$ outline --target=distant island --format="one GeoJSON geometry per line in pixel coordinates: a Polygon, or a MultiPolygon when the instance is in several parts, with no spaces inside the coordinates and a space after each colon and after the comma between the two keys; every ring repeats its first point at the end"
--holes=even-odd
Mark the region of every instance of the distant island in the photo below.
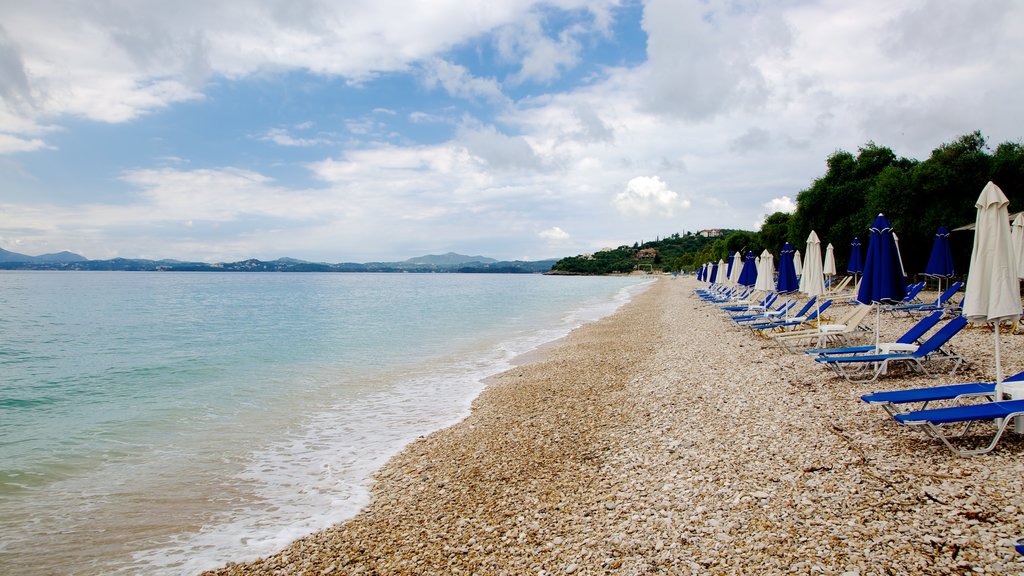
{"type": "Polygon", "coordinates": [[[186,262],[175,260],[157,260],[117,258],[105,260],[90,260],[80,255],[68,252],[30,256],[0,249],[0,270],[102,271],[157,271],[180,272],[379,272],[402,273],[545,273],[550,271],[557,259],[534,261],[501,261],[481,256],[469,256],[450,252],[446,254],[421,256],[398,262],[340,263],[335,264],[310,262],[291,258],[281,258],[271,261],[252,259],[227,263],[186,262]]]}

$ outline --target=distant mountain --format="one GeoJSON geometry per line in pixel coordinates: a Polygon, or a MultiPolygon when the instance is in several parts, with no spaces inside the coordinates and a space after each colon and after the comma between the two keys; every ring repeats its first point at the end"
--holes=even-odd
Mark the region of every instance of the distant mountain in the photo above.
{"type": "Polygon", "coordinates": [[[62,253],[33,257],[0,250],[0,269],[31,270],[153,271],[232,272],[307,272],[444,273],[541,273],[549,272],[557,260],[527,261],[501,261],[481,256],[469,256],[452,253],[441,255],[430,255],[399,262],[342,263],[334,264],[308,262],[291,258],[282,258],[272,261],[263,261],[255,259],[226,263],[185,262],[174,260],[153,260],[117,258],[106,260],[88,260],[72,253],[62,253]]]}
{"type": "Polygon", "coordinates": [[[40,262],[83,262],[87,260],[85,257],[68,251],[60,251],[62,252],[41,255],[35,257],[35,261],[40,262]]]}
{"type": "Polygon", "coordinates": [[[402,262],[405,264],[433,266],[456,266],[470,263],[491,264],[498,262],[497,260],[481,256],[469,256],[450,252],[442,255],[427,255],[409,259],[402,262]]]}
{"type": "Polygon", "coordinates": [[[50,263],[59,263],[84,262],[88,260],[80,255],[65,251],[37,256],[30,256],[0,249],[0,262],[50,263]]]}

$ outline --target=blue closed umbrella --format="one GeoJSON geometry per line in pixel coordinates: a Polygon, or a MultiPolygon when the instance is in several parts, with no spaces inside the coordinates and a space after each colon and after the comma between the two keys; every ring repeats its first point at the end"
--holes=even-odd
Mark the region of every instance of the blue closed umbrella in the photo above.
{"type": "Polygon", "coordinates": [[[798,283],[794,263],[794,249],[787,241],[781,249],[778,273],[777,292],[782,293],[789,293],[798,291],[798,283]]]}
{"type": "Polygon", "coordinates": [[[741,285],[748,287],[752,287],[756,283],[757,277],[757,271],[752,251],[748,251],[742,268],[740,274],[738,282],[741,285]]]}
{"type": "MultiPolygon", "coordinates": [[[[729,279],[733,278],[733,266],[734,258],[726,257],[726,267],[725,278],[729,279]]],[[[736,254],[738,255],[738,251],[736,254]]]]}
{"type": "Polygon", "coordinates": [[[718,266],[717,262],[712,263],[710,275],[710,283],[714,284],[716,282],[718,273],[718,266]]]}
{"type": "Polygon", "coordinates": [[[851,246],[851,252],[847,267],[847,271],[854,274],[863,273],[864,268],[863,264],[863,260],[861,252],[861,245],[859,238],[855,237],[852,241],[851,246]]]}
{"type": "Polygon", "coordinates": [[[876,350],[878,345],[879,304],[885,302],[894,302],[902,300],[906,293],[906,287],[896,249],[892,227],[884,215],[879,214],[871,225],[866,260],[863,272],[863,276],[856,300],[864,304],[874,304],[876,308],[876,350]]]}
{"type": "Polygon", "coordinates": [[[863,272],[863,277],[857,298],[859,302],[866,304],[891,303],[901,301],[906,293],[906,286],[897,254],[892,227],[884,215],[879,214],[871,225],[866,260],[863,272]]]}
{"type": "Polygon", "coordinates": [[[939,290],[940,296],[942,291],[941,282],[941,278],[948,278],[954,276],[954,270],[950,245],[949,242],[949,231],[945,226],[941,226],[936,232],[930,256],[924,274],[930,276],[934,276],[939,278],[939,290]]]}
{"type": "Polygon", "coordinates": [[[941,277],[950,277],[954,275],[954,270],[949,240],[950,233],[946,227],[942,226],[936,232],[929,260],[924,273],[927,275],[941,277]]]}

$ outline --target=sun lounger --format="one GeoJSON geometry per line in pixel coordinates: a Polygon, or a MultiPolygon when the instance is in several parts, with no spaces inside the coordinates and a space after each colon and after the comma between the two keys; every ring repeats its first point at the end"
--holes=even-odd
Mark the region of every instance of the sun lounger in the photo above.
{"type": "Polygon", "coordinates": [[[954,362],[950,374],[954,374],[965,359],[954,353],[941,353],[940,348],[967,325],[967,320],[961,316],[951,320],[921,345],[915,347],[912,351],[839,356],[825,355],[815,358],[816,362],[826,364],[838,375],[853,383],[872,382],[887,371],[890,364],[897,363],[909,363],[913,369],[932,376],[924,363],[934,360],[946,360],[954,362]],[[860,376],[868,373],[867,377],[860,376]]]}
{"type": "Polygon", "coordinates": [[[880,309],[883,311],[889,311],[898,306],[908,305],[916,303],[918,296],[925,286],[925,282],[922,281],[917,283],[907,286],[905,295],[901,301],[894,305],[884,306],[880,309]]]}
{"type": "Polygon", "coordinates": [[[730,316],[730,319],[737,323],[756,322],[760,322],[767,321],[776,317],[786,315],[797,303],[796,299],[780,302],[775,308],[770,308],[760,311],[751,311],[748,313],[738,313],[730,316]]]}
{"type": "Polygon", "coordinates": [[[803,346],[810,345],[823,346],[829,342],[833,343],[846,342],[854,334],[867,334],[861,325],[871,310],[871,306],[861,304],[850,309],[846,315],[832,322],[811,328],[780,333],[770,335],[776,343],[790,351],[794,351],[803,346]]]}
{"type": "Polygon", "coordinates": [[[1024,400],[1010,400],[924,410],[897,414],[893,417],[900,423],[909,427],[919,429],[929,436],[940,441],[953,452],[963,456],[975,455],[990,452],[996,445],[1007,427],[1013,424],[1015,416],[1024,416],[1024,400]],[[973,425],[977,422],[995,420],[996,431],[987,446],[973,449],[964,449],[956,446],[950,441],[964,438],[973,425]],[[959,433],[947,434],[941,426],[950,424],[964,424],[959,433]]]}
{"type": "Polygon", "coordinates": [[[839,283],[829,287],[827,291],[832,295],[837,295],[841,292],[848,286],[852,279],[852,276],[846,276],[839,283]]]}
{"type": "MultiPolygon", "coordinates": [[[[884,343],[879,346],[883,348],[894,348],[893,344],[910,345],[920,344],[924,335],[940,321],[943,316],[943,312],[937,311],[920,320],[893,343],[884,343]]],[[[805,354],[822,356],[835,355],[848,355],[868,353],[874,353],[877,349],[875,345],[866,345],[837,348],[820,348],[805,351],[805,354]]]]}
{"type": "Polygon", "coordinates": [[[742,312],[766,309],[772,305],[779,295],[773,292],[766,295],[764,299],[757,303],[746,302],[740,301],[719,307],[722,310],[730,313],[737,312],[742,312]]]}
{"type": "Polygon", "coordinates": [[[1017,540],[1014,547],[1016,552],[1019,554],[1024,555],[1024,538],[1022,538],[1017,540]]]}
{"type": "MultiPolygon", "coordinates": [[[[764,331],[785,328],[807,324],[819,317],[820,313],[828,309],[832,305],[832,300],[828,300],[816,306],[807,313],[787,318],[781,318],[772,321],[756,323],[749,323],[743,326],[753,331],[756,330],[764,331]]],[[[806,306],[801,312],[805,312],[809,306],[806,306]]]]}
{"type": "MultiPolygon", "coordinates": [[[[960,399],[986,397],[995,400],[995,383],[987,382],[976,382],[974,383],[962,383],[939,386],[877,392],[860,396],[862,400],[870,404],[880,406],[893,416],[906,411],[899,409],[909,404],[920,403],[916,410],[926,410],[930,402],[950,400],[957,403],[960,399]]],[[[1024,370],[1005,379],[1004,382],[1011,382],[1024,381],[1024,370]]]]}
{"type": "Polygon", "coordinates": [[[909,315],[915,312],[928,312],[936,310],[943,310],[949,305],[949,301],[963,286],[962,282],[956,281],[949,288],[940,295],[936,302],[928,302],[912,304],[905,304],[883,308],[884,311],[888,311],[894,313],[901,312],[905,312],[909,315]]]}

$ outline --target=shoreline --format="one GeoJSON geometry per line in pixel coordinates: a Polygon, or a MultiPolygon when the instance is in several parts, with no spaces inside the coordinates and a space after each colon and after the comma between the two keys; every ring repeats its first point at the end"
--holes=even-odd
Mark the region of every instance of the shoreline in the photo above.
{"type": "MultiPolygon", "coordinates": [[[[780,351],[747,334],[728,329],[715,312],[692,296],[694,280],[662,278],[611,315],[578,328],[533,359],[492,378],[462,422],[414,441],[376,473],[370,504],[351,520],[299,540],[277,554],[248,563],[230,564],[205,574],[509,573],[761,573],[818,572],[826,574],[945,573],[956,572],[1023,573],[1024,562],[1017,560],[1008,542],[1024,533],[1022,439],[1006,437],[994,454],[965,460],[891,422],[879,409],[863,405],[856,397],[871,390],[964,381],[965,373],[942,380],[893,377],[872,385],[851,386],[808,359],[780,351]]],[[[986,360],[973,349],[992,339],[979,330],[965,349],[978,367],[967,376],[982,377],[986,360]]],[[[1020,342],[1011,342],[1004,364],[1021,364],[1020,342]]]]}

